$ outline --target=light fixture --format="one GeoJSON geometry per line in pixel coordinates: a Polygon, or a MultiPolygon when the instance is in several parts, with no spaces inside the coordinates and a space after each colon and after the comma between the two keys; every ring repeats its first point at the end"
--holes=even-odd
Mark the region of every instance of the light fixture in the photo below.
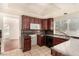
{"type": "Polygon", "coordinates": [[[64,15],[67,15],[69,13],[64,13],[64,15]]]}

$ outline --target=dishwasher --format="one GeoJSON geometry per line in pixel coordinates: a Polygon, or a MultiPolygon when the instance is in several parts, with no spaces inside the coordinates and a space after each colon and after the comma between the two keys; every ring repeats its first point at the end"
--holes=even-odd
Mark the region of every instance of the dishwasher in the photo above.
{"type": "Polygon", "coordinates": [[[34,34],[29,36],[31,36],[31,45],[37,45],[37,36],[38,35],[34,34]]]}

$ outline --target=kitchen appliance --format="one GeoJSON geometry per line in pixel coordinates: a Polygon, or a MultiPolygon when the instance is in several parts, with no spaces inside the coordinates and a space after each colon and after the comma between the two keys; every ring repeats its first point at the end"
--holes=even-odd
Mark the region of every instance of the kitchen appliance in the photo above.
{"type": "Polygon", "coordinates": [[[53,30],[45,30],[45,34],[46,46],[50,48],[51,47],[53,46],[53,39],[52,34],[53,36],[53,30]]]}
{"type": "Polygon", "coordinates": [[[53,37],[49,36],[46,36],[46,46],[50,48],[51,47],[53,46],[53,42],[52,44],[53,41],[53,37]]]}

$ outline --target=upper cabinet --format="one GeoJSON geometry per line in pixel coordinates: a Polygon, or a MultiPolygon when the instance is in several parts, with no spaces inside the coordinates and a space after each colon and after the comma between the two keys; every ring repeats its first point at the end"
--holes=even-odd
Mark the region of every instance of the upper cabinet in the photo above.
{"type": "MultiPolygon", "coordinates": [[[[24,16],[23,14],[22,19],[22,30],[30,30],[30,25],[33,24],[39,24],[40,25],[40,29],[38,30],[46,30],[50,29],[50,31],[52,26],[53,20],[53,18],[45,19],[36,18],[27,16],[24,16]]],[[[35,30],[37,30],[36,28],[35,30]]]]}
{"type": "Polygon", "coordinates": [[[31,17],[30,17],[29,21],[31,22],[29,23],[35,23],[35,18],[31,17]]]}
{"type": "Polygon", "coordinates": [[[53,23],[54,25],[53,18],[49,18],[47,21],[47,27],[49,30],[53,30],[53,25],[54,27],[53,23]]]}
{"type": "MultiPolygon", "coordinates": [[[[39,24],[41,26],[41,19],[32,17],[26,16],[23,15],[22,18],[22,30],[30,30],[31,28],[30,29],[31,25],[32,24],[39,24]]],[[[41,29],[41,27],[39,28],[41,29]]],[[[36,28],[36,30],[37,30],[37,29],[36,28]]]]}
{"type": "Polygon", "coordinates": [[[41,25],[42,29],[43,30],[47,30],[47,21],[48,20],[44,19],[42,21],[42,27],[41,25]]]}
{"type": "Polygon", "coordinates": [[[22,18],[22,30],[26,30],[30,29],[30,19],[29,21],[30,18],[26,16],[23,15],[22,18]]]}
{"type": "Polygon", "coordinates": [[[53,18],[48,18],[50,19],[43,19],[42,22],[42,30],[52,30],[53,28],[53,18]]]}

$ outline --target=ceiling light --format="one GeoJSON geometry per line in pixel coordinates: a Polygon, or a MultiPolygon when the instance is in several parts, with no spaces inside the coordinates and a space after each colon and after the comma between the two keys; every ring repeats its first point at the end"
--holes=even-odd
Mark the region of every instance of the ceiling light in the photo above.
{"type": "Polygon", "coordinates": [[[69,13],[64,13],[64,15],[67,15],[69,13]]]}

